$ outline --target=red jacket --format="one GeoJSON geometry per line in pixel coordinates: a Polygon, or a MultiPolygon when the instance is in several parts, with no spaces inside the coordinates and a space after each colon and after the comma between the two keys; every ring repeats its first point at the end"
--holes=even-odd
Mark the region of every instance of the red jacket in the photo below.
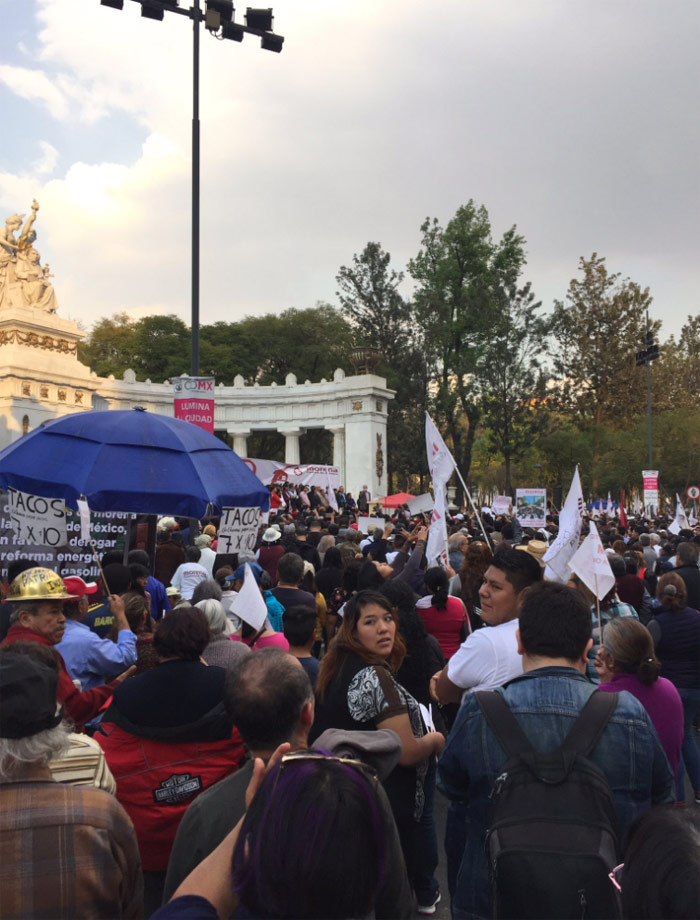
{"type": "Polygon", "coordinates": [[[177,829],[187,807],[202,791],[238,769],[244,759],[244,747],[238,731],[234,728],[230,737],[219,741],[190,742],[153,740],[132,734],[115,724],[103,722],[101,729],[94,737],[102,747],[117,784],[117,798],[132,820],[138,840],[144,871],[166,871],[177,829]]]}
{"type": "MultiPolygon", "coordinates": [[[[65,665],[63,658],[58,653],[60,660],[60,667],[57,696],[59,703],[64,704],[66,716],[74,723],[76,731],[81,731],[84,724],[94,718],[104,706],[112,695],[113,689],[111,685],[106,685],[83,691],[79,691],[74,684],[65,665]]],[[[36,642],[45,646],[54,647],[50,641],[38,633],[19,624],[13,624],[1,644],[5,646],[20,642],[36,642]]]]}

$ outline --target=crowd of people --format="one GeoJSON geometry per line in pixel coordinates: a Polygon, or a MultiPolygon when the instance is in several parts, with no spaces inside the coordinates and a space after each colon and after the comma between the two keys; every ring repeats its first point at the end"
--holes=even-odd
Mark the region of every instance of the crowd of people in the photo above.
{"type": "Polygon", "coordinates": [[[434,915],[444,897],[454,918],[561,917],[694,918],[700,915],[700,527],[673,535],[665,518],[636,517],[626,526],[601,514],[596,521],[616,582],[600,601],[573,573],[568,585],[545,577],[544,556],[559,527],[555,512],[539,530],[523,529],[515,516],[457,513],[449,519],[447,563],[433,566],[426,559],[428,522],[401,507],[370,533],[362,533],[358,514],[369,509],[369,491],[335,493],[335,511],[322,488],[272,487],[273,507],[251,554],[218,553],[218,520],[159,519],[155,552],[108,553],[100,560],[104,583],[52,572],[30,558],[13,562],[0,615],[0,914],[4,918],[403,918],[434,915]],[[439,839],[435,818],[436,795],[449,800],[444,837],[439,839]],[[437,879],[440,862],[446,867],[447,892],[437,879]]]}

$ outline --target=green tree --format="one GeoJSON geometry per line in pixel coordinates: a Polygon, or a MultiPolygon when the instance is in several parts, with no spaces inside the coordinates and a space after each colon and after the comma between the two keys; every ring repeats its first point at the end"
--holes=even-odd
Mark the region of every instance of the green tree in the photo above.
{"type": "Polygon", "coordinates": [[[148,378],[155,382],[162,382],[170,378],[190,371],[190,359],[191,337],[189,327],[175,314],[146,316],[137,322],[134,331],[134,343],[135,351],[133,368],[141,379],[148,378]]]}
{"type": "Polygon", "coordinates": [[[511,465],[522,457],[542,427],[546,390],[546,376],[542,368],[541,358],[549,331],[548,322],[536,312],[541,308],[528,282],[522,289],[512,284],[500,291],[500,305],[484,334],[484,348],[477,362],[474,381],[481,395],[481,422],[487,428],[489,444],[502,455],[504,463],[505,493],[512,496],[511,465]]]}
{"type": "Polygon", "coordinates": [[[91,368],[98,376],[105,377],[112,374],[116,377],[121,377],[125,370],[132,367],[135,353],[135,324],[126,313],[118,313],[109,318],[105,318],[97,322],[87,337],[78,346],[78,357],[80,361],[91,368]]]}
{"type": "Polygon", "coordinates": [[[525,260],[524,241],[513,226],[499,241],[494,241],[489,217],[485,208],[469,200],[443,229],[436,219],[425,221],[421,229],[422,236],[420,253],[409,263],[409,272],[419,285],[415,294],[416,316],[421,326],[432,379],[434,411],[437,423],[448,435],[456,461],[464,477],[469,473],[473,445],[483,413],[483,405],[475,377],[488,342],[488,332],[502,307],[501,291],[515,285],[525,260]]]}
{"type": "Polygon", "coordinates": [[[412,302],[403,298],[398,289],[403,280],[403,274],[390,268],[390,254],[382,250],[380,243],[369,242],[360,255],[354,254],[351,266],[341,266],[336,278],[339,288],[337,294],[345,316],[352,326],[356,345],[375,348],[381,356],[376,372],[386,378],[388,387],[396,391],[395,399],[389,403],[387,425],[387,469],[389,490],[408,490],[410,476],[418,474],[422,486],[427,467],[424,444],[424,412],[427,407],[428,377],[426,357],[420,328],[415,323],[412,302]]]}
{"type": "MultiPolygon", "coordinates": [[[[593,253],[590,259],[581,258],[578,264],[583,277],[572,279],[564,302],[556,301],[553,316],[553,331],[559,347],[554,352],[554,366],[560,377],[558,393],[563,409],[573,412],[579,424],[591,428],[594,440],[592,489],[596,493],[601,453],[603,427],[607,424],[625,428],[633,424],[644,405],[645,390],[635,372],[634,354],[643,344],[645,333],[645,311],[652,301],[649,291],[617,273],[609,273],[604,258],[593,253]]],[[[650,325],[654,336],[659,332],[660,323],[650,325]]]]}

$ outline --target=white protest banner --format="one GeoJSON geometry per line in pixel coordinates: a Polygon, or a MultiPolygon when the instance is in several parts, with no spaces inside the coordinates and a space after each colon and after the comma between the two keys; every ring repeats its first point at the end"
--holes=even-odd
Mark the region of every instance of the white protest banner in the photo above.
{"type": "Polygon", "coordinates": [[[77,503],[77,508],[80,520],[81,536],[81,540],[89,543],[91,541],[90,526],[90,511],[87,501],[78,498],[77,503]]]}
{"type": "Polygon", "coordinates": [[[32,544],[53,547],[67,543],[66,514],[63,498],[46,498],[8,488],[8,511],[12,528],[15,534],[17,544],[32,544]]]}
{"type": "Polygon", "coordinates": [[[264,485],[282,484],[286,482],[298,485],[316,485],[325,488],[329,486],[336,489],[340,487],[340,470],[337,466],[315,465],[296,465],[263,459],[249,458],[242,458],[264,485]]]}
{"type": "Polygon", "coordinates": [[[602,600],[615,584],[615,579],[606,553],[603,547],[595,524],[591,520],[589,534],[569,562],[569,567],[598,599],[602,600]]]}
{"type": "Polygon", "coordinates": [[[434,505],[434,501],[433,496],[429,493],[425,493],[408,500],[406,504],[409,510],[409,513],[413,516],[426,512],[428,513],[432,512],[434,505]]]}
{"type": "Polygon", "coordinates": [[[425,432],[426,436],[426,449],[429,467],[434,486],[446,483],[456,468],[456,464],[451,454],[430,415],[426,412],[425,432]]]}
{"type": "Polygon", "coordinates": [[[235,507],[233,508],[224,508],[218,533],[217,553],[223,553],[254,552],[261,519],[261,509],[257,507],[235,507]]]}
{"type": "Polygon", "coordinates": [[[250,566],[246,563],[244,581],[240,591],[233,600],[231,606],[231,611],[242,620],[256,630],[261,629],[267,617],[267,607],[250,566]]]}
{"type": "Polygon", "coordinates": [[[568,582],[569,574],[569,562],[578,548],[582,525],[584,506],[581,483],[577,465],[574,473],[570,488],[559,518],[559,529],[556,539],[546,552],[543,559],[547,566],[544,577],[564,583],[568,582]]]}
{"type": "Polygon", "coordinates": [[[657,512],[659,504],[659,470],[642,470],[643,480],[643,488],[644,494],[643,501],[645,510],[652,509],[653,513],[657,512]]]}
{"type": "Polygon", "coordinates": [[[524,527],[536,527],[544,526],[546,522],[546,490],[538,488],[536,489],[516,489],[516,517],[524,527]]]}
{"type": "Polygon", "coordinates": [[[504,495],[496,495],[493,500],[490,510],[494,515],[506,515],[509,513],[509,509],[512,504],[512,497],[504,495]]]}
{"type": "Polygon", "coordinates": [[[432,513],[426,549],[426,558],[428,565],[437,565],[446,566],[448,559],[448,543],[446,523],[446,505],[444,489],[444,484],[435,484],[435,503],[432,513]]]}
{"type": "Polygon", "coordinates": [[[387,523],[385,519],[381,517],[360,516],[357,520],[358,527],[358,531],[364,534],[368,534],[376,528],[379,528],[383,530],[387,523]]]}

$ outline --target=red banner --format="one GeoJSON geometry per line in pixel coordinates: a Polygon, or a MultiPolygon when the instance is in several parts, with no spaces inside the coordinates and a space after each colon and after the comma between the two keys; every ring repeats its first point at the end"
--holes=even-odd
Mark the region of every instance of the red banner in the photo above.
{"type": "Polygon", "coordinates": [[[174,412],[175,418],[189,422],[211,433],[214,433],[214,412],[215,404],[214,377],[194,377],[184,376],[172,379],[174,394],[174,412]]]}

